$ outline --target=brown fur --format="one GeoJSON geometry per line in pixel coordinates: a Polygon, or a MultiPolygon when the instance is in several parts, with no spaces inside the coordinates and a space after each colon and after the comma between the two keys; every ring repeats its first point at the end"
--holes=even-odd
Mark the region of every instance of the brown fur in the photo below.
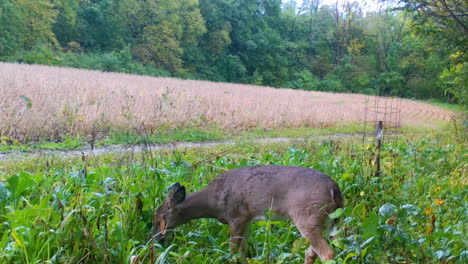
{"type": "Polygon", "coordinates": [[[185,188],[176,183],[171,189],[168,199],[155,212],[153,223],[158,238],[162,238],[161,223],[167,224],[166,229],[171,229],[197,218],[215,218],[230,226],[230,240],[232,254],[238,252],[245,260],[247,245],[247,232],[250,222],[257,217],[263,217],[265,210],[271,210],[277,214],[291,218],[303,236],[311,242],[311,246],[306,251],[305,264],[313,263],[318,255],[323,261],[333,259],[333,252],[323,237],[322,230],[328,215],[337,209],[343,207],[343,200],[341,192],[337,184],[326,175],[310,168],[268,165],[234,169],[218,176],[202,190],[191,194],[185,200],[185,188]]]}

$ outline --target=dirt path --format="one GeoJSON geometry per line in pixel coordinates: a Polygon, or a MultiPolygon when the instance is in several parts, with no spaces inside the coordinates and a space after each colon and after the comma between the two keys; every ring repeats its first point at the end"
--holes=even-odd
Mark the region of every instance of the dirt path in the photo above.
{"type": "MultiPolygon", "coordinates": [[[[129,152],[140,152],[148,149],[147,145],[139,144],[141,145],[112,145],[94,149],[86,148],[75,150],[37,150],[30,152],[15,151],[6,153],[0,153],[0,162],[9,162],[23,160],[32,158],[49,157],[58,157],[62,159],[73,158],[79,157],[83,155],[91,155],[114,154],[129,152]]],[[[223,141],[216,141],[193,143],[195,142],[178,142],[166,144],[159,144],[153,143],[149,144],[149,148],[153,151],[158,150],[170,149],[208,147],[224,145],[233,145],[243,141],[229,140],[223,141]]],[[[322,135],[318,135],[305,138],[286,138],[282,137],[274,138],[264,138],[247,140],[244,142],[261,143],[276,143],[300,141],[315,139],[315,140],[326,139],[332,139],[357,137],[361,137],[363,135],[355,134],[348,134],[338,133],[340,134],[322,135]]]]}

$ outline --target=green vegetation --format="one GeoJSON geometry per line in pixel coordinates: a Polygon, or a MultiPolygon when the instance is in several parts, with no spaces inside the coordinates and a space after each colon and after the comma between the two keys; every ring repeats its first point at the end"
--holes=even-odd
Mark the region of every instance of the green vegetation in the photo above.
{"type": "MultiPolygon", "coordinates": [[[[0,152],[52,149],[67,150],[121,144],[167,143],[179,141],[198,142],[220,140],[239,140],[236,145],[109,154],[76,158],[41,156],[0,163],[0,263],[165,263],[210,264],[235,262],[235,257],[228,253],[228,228],[215,220],[201,219],[177,228],[173,242],[166,245],[157,244],[151,238],[152,211],[165,199],[167,187],[178,181],[191,192],[201,189],[220,173],[233,168],[263,164],[289,165],[310,167],[326,173],[338,183],[345,198],[345,209],[334,213],[342,216],[329,241],[338,255],[333,263],[468,263],[468,255],[467,120],[455,120],[437,131],[419,127],[405,127],[403,137],[385,142],[382,151],[382,169],[380,177],[375,176],[376,145],[355,138],[314,140],[270,144],[250,143],[251,139],[271,137],[305,138],[317,135],[363,132],[361,124],[316,128],[303,127],[269,131],[256,125],[236,126],[227,132],[203,115],[203,126],[167,125],[158,122],[147,131],[144,121],[140,128],[103,124],[98,120],[84,130],[71,130],[72,125],[84,125],[84,115],[78,115],[79,106],[69,106],[44,113],[38,112],[35,105],[48,105],[23,93],[23,83],[11,90],[8,81],[1,84],[13,93],[0,98],[0,103],[19,100],[19,104],[11,104],[9,125],[0,136],[0,152]],[[18,121],[24,121],[22,129],[44,128],[45,121],[63,118],[62,127],[49,134],[40,134],[32,140],[16,137],[18,121]],[[28,114],[38,119],[25,119],[28,114]]],[[[400,0],[386,9],[364,13],[357,0],[329,6],[314,0],[293,1],[263,0],[0,0],[0,61],[40,64],[157,76],[166,76],[321,91],[361,93],[412,98],[453,110],[466,113],[468,102],[467,46],[468,40],[468,2],[460,0],[400,0]]],[[[252,257],[248,263],[302,263],[306,243],[292,223],[267,220],[255,222],[252,226],[249,248],[252,257]]],[[[174,108],[168,87],[154,107],[162,113],[174,108]]],[[[123,106],[116,115],[131,122],[130,104],[123,106]]],[[[126,95],[111,100],[139,104],[132,95],[126,95]]],[[[333,109],[347,102],[334,100],[333,109]]],[[[82,108],[87,109],[96,104],[94,99],[82,108]]],[[[221,120],[231,121],[223,111],[221,120]]],[[[28,80],[25,85],[40,86],[28,80]]],[[[139,97],[151,95],[148,90],[139,97]]],[[[95,89],[93,82],[87,89],[95,89]]]]}
{"type": "Polygon", "coordinates": [[[430,99],[428,100],[424,100],[423,102],[443,108],[456,112],[465,113],[466,111],[466,110],[462,105],[456,104],[452,104],[444,102],[439,101],[439,100],[430,99]]]}
{"type": "MultiPolygon", "coordinates": [[[[151,260],[157,263],[227,263],[234,258],[228,254],[228,228],[214,220],[203,219],[186,224],[175,231],[175,238],[169,246],[153,245],[150,239],[151,217],[153,210],[165,199],[165,189],[175,181],[185,184],[189,192],[199,190],[218,174],[231,168],[263,164],[294,165],[311,167],[329,174],[340,186],[346,199],[346,206],[336,232],[337,236],[331,242],[337,253],[336,263],[467,263],[468,249],[466,169],[468,165],[466,133],[449,132],[399,140],[384,145],[382,153],[383,172],[379,179],[374,176],[373,157],[373,144],[364,147],[361,141],[339,140],[314,141],[291,144],[242,144],[230,152],[214,156],[225,147],[192,149],[181,151],[170,151],[131,153],[117,156],[107,155],[72,160],[50,159],[30,160],[0,164],[0,174],[4,181],[0,186],[0,230],[3,235],[0,240],[0,263],[32,263],[48,261],[62,263],[128,263],[135,255],[144,264],[151,260]],[[194,167],[190,165],[212,157],[194,167]]],[[[302,263],[303,253],[307,245],[291,222],[258,221],[253,224],[249,248],[253,257],[249,263],[302,263]]]]}
{"type": "Polygon", "coordinates": [[[237,1],[221,0],[46,0],[0,0],[0,60],[53,65],[158,76],[175,76],[184,78],[253,84],[311,90],[389,95],[418,99],[435,98],[467,106],[466,48],[467,42],[467,2],[461,0],[441,1],[400,0],[397,10],[391,0],[380,2],[389,2],[388,8],[380,11],[363,9],[357,0],[335,5],[322,5],[321,1],[241,0],[237,1]]]}
{"type": "MultiPolygon", "coordinates": [[[[110,136],[101,139],[97,139],[92,143],[96,147],[102,147],[110,145],[119,144],[125,145],[155,143],[188,142],[202,142],[226,140],[238,140],[262,138],[284,137],[293,138],[306,138],[311,136],[336,134],[343,133],[362,133],[363,127],[359,124],[349,124],[351,125],[320,128],[312,128],[308,127],[277,130],[271,130],[257,129],[250,131],[227,132],[217,127],[207,128],[181,128],[173,130],[167,129],[163,129],[148,136],[145,131],[121,130],[111,131],[110,136]]],[[[27,152],[37,150],[73,150],[90,147],[92,139],[88,137],[75,136],[77,137],[66,136],[61,142],[51,142],[47,139],[40,142],[22,143],[4,137],[0,145],[0,152],[23,151],[27,152]]],[[[413,128],[407,127],[407,131],[428,131],[430,130],[413,128]]]]}
{"type": "MultiPolygon", "coordinates": [[[[250,131],[226,132],[219,128],[215,127],[207,129],[194,127],[181,129],[169,130],[162,130],[149,136],[143,131],[113,131],[110,136],[101,139],[97,139],[93,142],[93,147],[103,147],[111,145],[122,145],[149,144],[155,143],[164,144],[176,142],[204,142],[228,140],[243,141],[248,141],[253,139],[270,138],[301,138],[308,139],[309,137],[345,134],[361,134],[363,131],[363,124],[348,124],[350,125],[326,127],[322,128],[307,127],[272,130],[257,129],[250,131]]],[[[13,151],[32,152],[36,150],[74,150],[83,149],[91,146],[92,138],[78,136],[74,137],[68,136],[59,142],[52,142],[48,140],[44,140],[39,142],[23,143],[5,140],[0,144],[0,153],[7,153],[13,151]]],[[[442,122],[437,128],[409,127],[409,126],[401,128],[402,133],[409,134],[424,134],[433,132],[441,128],[446,126],[446,122],[442,122]]]]}

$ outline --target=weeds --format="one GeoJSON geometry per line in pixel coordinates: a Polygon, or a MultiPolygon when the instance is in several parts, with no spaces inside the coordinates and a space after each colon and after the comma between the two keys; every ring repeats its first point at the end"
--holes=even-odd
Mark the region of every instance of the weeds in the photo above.
{"type": "MultiPolygon", "coordinates": [[[[292,165],[311,167],[326,173],[339,183],[345,198],[345,205],[335,238],[330,241],[337,253],[336,263],[465,263],[468,259],[466,170],[468,161],[465,151],[466,142],[446,135],[398,141],[384,145],[382,177],[376,178],[368,154],[357,144],[345,141],[297,143],[293,146],[284,144],[262,145],[240,145],[235,153],[215,154],[220,152],[220,148],[176,151],[145,152],[114,156],[88,157],[71,161],[35,161],[28,165],[24,163],[17,169],[11,164],[2,171],[8,171],[4,182],[0,186],[0,263],[35,263],[39,262],[70,263],[228,263],[234,258],[228,253],[228,228],[215,220],[203,219],[191,222],[177,229],[172,244],[165,246],[154,244],[150,238],[152,212],[165,198],[165,189],[173,182],[180,182],[191,192],[201,189],[217,175],[231,168],[264,164],[292,165]],[[195,167],[190,166],[205,157],[213,157],[195,167]]],[[[307,244],[291,222],[257,221],[252,225],[249,249],[252,256],[249,263],[302,263],[307,244]]]]}

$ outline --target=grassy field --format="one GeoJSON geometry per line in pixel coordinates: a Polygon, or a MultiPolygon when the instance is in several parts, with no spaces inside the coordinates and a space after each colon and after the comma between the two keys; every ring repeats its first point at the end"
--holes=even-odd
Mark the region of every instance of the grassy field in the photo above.
{"type": "MultiPolygon", "coordinates": [[[[131,259],[137,263],[234,263],[233,258],[228,252],[228,227],[214,220],[204,219],[195,221],[178,228],[174,240],[168,245],[153,244],[150,239],[151,217],[154,209],[164,200],[166,188],[173,182],[179,182],[187,187],[188,192],[199,190],[218,174],[232,168],[262,164],[292,165],[310,167],[325,172],[338,183],[345,197],[345,209],[338,227],[336,238],[330,241],[337,254],[336,263],[464,263],[468,261],[467,211],[468,206],[466,134],[448,130],[419,137],[407,137],[384,144],[382,176],[378,178],[374,176],[373,158],[375,154],[374,145],[357,140],[338,140],[314,141],[290,144],[243,144],[222,155],[214,155],[229,147],[224,147],[118,154],[68,160],[42,158],[0,164],[0,234],[0,263],[129,263],[131,259]],[[192,166],[202,160],[206,162],[192,166]]],[[[308,246],[291,222],[257,221],[252,226],[249,248],[252,256],[248,263],[303,263],[303,251],[308,246]]]]}
{"type": "MultiPolygon", "coordinates": [[[[217,175],[229,169],[262,164],[293,165],[313,168],[326,173],[338,183],[345,198],[345,207],[334,238],[329,241],[337,254],[335,263],[466,263],[468,259],[468,199],[466,170],[468,165],[466,125],[448,121],[455,115],[453,111],[417,101],[402,100],[402,135],[383,143],[381,177],[375,177],[375,145],[357,138],[312,140],[290,143],[258,144],[248,139],[271,137],[305,138],[316,135],[361,132],[366,96],[354,94],[335,94],[222,83],[182,80],[39,66],[0,63],[0,152],[54,149],[79,149],[92,145],[96,147],[119,144],[168,143],[178,141],[196,142],[242,138],[235,146],[225,146],[117,153],[68,158],[43,154],[16,160],[0,160],[0,263],[163,263],[210,264],[235,263],[235,257],[228,253],[228,228],[215,220],[201,219],[182,226],[175,231],[175,239],[169,245],[160,245],[151,240],[151,219],[153,212],[165,199],[167,187],[176,182],[183,183],[189,192],[200,190],[217,175]]],[[[266,220],[252,224],[249,248],[251,255],[249,263],[279,264],[284,263],[303,263],[304,251],[308,246],[292,223],[266,220]]]]}
{"type": "MultiPolygon", "coordinates": [[[[273,131],[281,129],[310,128],[322,128],[336,126],[348,126],[362,121],[364,117],[364,108],[367,96],[357,94],[339,94],[234,84],[160,78],[43,66],[0,63],[0,136],[6,144],[11,145],[29,142],[62,142],[68,139],[84,138],[88,141],[113,138],[126,133],[142,134],[152,137],[182,129],[217,130],[224,134],[235,134],[241,131],[273,131]]],[[[454,115],[452,111],[425,103],[409,100],[402,100],[402,126],[422,126],[429,127],[448,121],[454,115]]]]}
{"type": "MultiPolygon", "coordinates": [[[[150,135],[138,130],[134,131],[114,131],[104,138],[95,140],[92,145],[96,148],[104,148],[111,145],[160,144],[165,144],[177,142],[206,142],[228,140],[234,140],[239,141],[263,138],[277,138],[281,137],[294,138],[307,138],[317,136],[321,136],[339,134],[355,134],[362,133],[363,129],[363,124],[350,124],[343,126],[336,126],[321,128],[306,127],[272,130],[257,129],[250,131],[225,131],[220,128],[215,127],[209,128],[181,128],[164,130],[160,130],[150,135]]],[[[65,136],[62,140],[57,142],[45,140],[37,142],[10,144],[4,139],[0,144],[0,153],[7,153],[15,151],[26,152],[31,152],[45,150],[68,150],[85,149],[91,147],[91,142],[89,137],[77,136],[65,136]]],[[[416,133],[432,131],[434,129],[424,128],[406,127],[405,131],[412,131],[416,133]]]]}

